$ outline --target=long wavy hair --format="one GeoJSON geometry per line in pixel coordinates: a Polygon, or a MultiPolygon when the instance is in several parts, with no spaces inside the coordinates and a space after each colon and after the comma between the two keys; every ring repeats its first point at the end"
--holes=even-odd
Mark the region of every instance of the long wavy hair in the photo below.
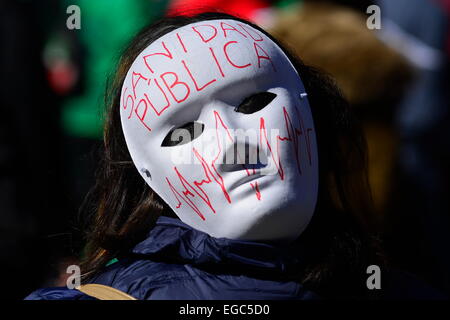
{"type": "Polygon", "coordinates": [[[122,132],[119,109],[122,84],[132,63],[145,48],[162,36],[178,28],[195,22],[217,19],[232,19],[246,23],[268,36],[283,49],[300,75],[308,95],[317,134],[319,160],[319,192],[317,206],[310,224],[297,241],[312,244],[315,253],[303,270],[299,270],[298,282],[326,297],[351,296],[366,296],[366,269],[369,264],[382,264],[377,246],[373,245],[371,234],[373,224],[371,198],[366,172],[366,149],[364,136],[355,119],[350,112],[348,104],[331,78],[320,71],[305,64],[260,27],[237,17],[222,13],[203,13],[190,16],[179,16],[167,17],[151,24],[138,33],[122,54],[113,79],[109,82],[105,100],[106,108],[106,118],[104,132],[104,143],[100,151],[102,158],[97,171],[96,183],[86,198],[82,211],[86,213],[86,243],[82,259],[83,282],[100,273],[110,259],[126,255],[135,244],[144,239],[160,215],[176,217],[174,213],[144,181],[134,166],[122,132]]]}

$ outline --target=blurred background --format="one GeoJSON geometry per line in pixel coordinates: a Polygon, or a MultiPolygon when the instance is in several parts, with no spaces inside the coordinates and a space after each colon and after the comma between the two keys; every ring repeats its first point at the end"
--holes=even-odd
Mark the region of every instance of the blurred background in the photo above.
{"type": "Polygon", "coordinates": [[[309,64],[320,68],[334,77],[362,123],[368,143],[369,155],[369,175],[377,217],[376,221],[388,258],[395,267],[410,272],[446,293],[450,293],[450,117],[449,111],[450,0],[382,0],[376,1],[354,0],[227,0],[38,0],[1,0],[0,5],[0,262],[3,288],[0,298],[21,299],[39,287],[65,285],[66,266],[77,263],[83,244],[78,209],[94,180],[97,158],[96,150],[102,139],[103,99],[106,81],[113,72],[116,61],[127,43],[141,27],[163,16],[190,11],[218,10],[240,16],[258,24],[273,34],[309,64]],[[367,20],[373,12],[367,13],[367,8],[374,3],[380,7],[381,29],[368,29],[367,20]],[[71,30],[66,26],[74,11],[67,12],[70,5],[77,5],[80,10],[80,28],[71,30]]]}

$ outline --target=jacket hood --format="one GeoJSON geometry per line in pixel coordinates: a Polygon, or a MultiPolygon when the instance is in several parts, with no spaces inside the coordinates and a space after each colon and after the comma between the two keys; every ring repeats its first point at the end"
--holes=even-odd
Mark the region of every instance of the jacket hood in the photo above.
{"type": "Polygon", "coordinates": [[[280,276],[288,278],[293,277],[301,270],[307,255],[306,249],[297,244],[283,245],[212,237],[205,233],[192,228],[178,219],[162,216],[157,221],[155,226],[148,234],[147,238],[134,247],[133,253],[138,255],[145,256],[155,261],[189,264],[198,267],[206,266],[209,270],[214,269],[218,271],[225,268],[228,273],[234,269],[240,273],[246,272],[255,273],[261,272],[265,275],[280,276]]]}

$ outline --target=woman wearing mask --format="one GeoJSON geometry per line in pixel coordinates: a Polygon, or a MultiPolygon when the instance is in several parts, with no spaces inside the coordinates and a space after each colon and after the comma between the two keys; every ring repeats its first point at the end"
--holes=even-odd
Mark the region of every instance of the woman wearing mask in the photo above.
{"type": "Polygon", "coordinates": [[[57,288],[39,289],[26,299],[105,299],[91,284],[96,284],[125,297],[139,299],[279,299],[366,298],[380,296],[380,290],[367,289],[367,266],[375,264],[383,268],[382,260],[370,238],[371,216],[370,194],[366,179],[364,139],[339,91],[330,79],[293,56],[265,31],[248,22],[227,14],[206,13],[193,16],[165,18],[142,30],[125,50],[107,96],[108,105],[104,139],[104,157],[99,170],[97,183],[89,195],[86,207],[92,210],[82,268],[82,285],[79,289],[57,288]]]}

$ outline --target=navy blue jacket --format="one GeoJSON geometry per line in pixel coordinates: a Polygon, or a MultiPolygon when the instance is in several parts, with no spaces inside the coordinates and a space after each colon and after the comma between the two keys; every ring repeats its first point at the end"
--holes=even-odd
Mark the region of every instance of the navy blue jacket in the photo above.
{"type": "MultiPolygon", "coordinates": [[[[140,300],[153,299],[295,299],[309,300],[319,298],[312,292],[307,290],[300,284],[294,281],[293,275],[299,270],[303,262],[301,257],[304,256],[299,248],[276,247],[268,244],[209,237],[206,233],[195,230],[176,218],[160,217],[155,226],[149,233],[146,239],[136,245],[128,256],[109,266],[90,282],[111,286],[127,293],[140,300]]],[[[31,300],[43,300],[66,299],[75,300],[94,299],[80,292],[63,287],[39,289],[25,298],[31,300]]]]}

